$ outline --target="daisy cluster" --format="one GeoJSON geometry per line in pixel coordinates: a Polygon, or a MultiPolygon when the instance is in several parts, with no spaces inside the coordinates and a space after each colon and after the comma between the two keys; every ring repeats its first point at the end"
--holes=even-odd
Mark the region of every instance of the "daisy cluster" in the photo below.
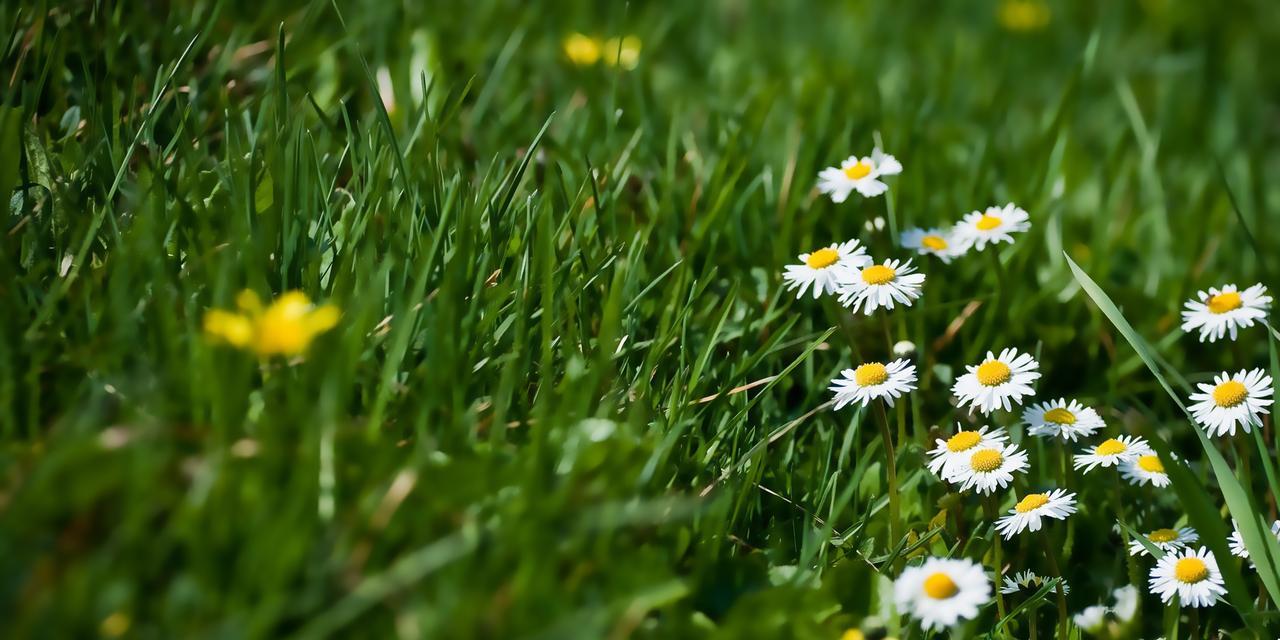
{"type": "MultiPolygon", "coordinates": [[[[950,387],[954,405],[987,421],[998,412],[1019,412],[1022,434],[1054,443],[1063,461],[1061,479],[1066,479],[1067,446],[1079,452],[1069,457],[1072,468],[1079,474],[1108,473],[1134,486],[1159,489],[1171,485],[1165,464],[1182,464],[1177,456],[1161,456],[1143,437],[1109,432],[1100,412],[1074,398],[1034,399],[1041,368],[1034,355],[1012,347],[988,351],[980,361],[966,366],[950,387]]],[[[1029,472],[1033,461],[1015,433],[990,425],[958,427],[952,433],[936,439],[925,460],[926,469],[958,494],[977,494],[987,505],[992,527],[1005,541],[1066,519],[1078,511],[1077,494],[1061,487],[1014,487],[1015,481],[1029,472]],[[996,505],[1013,505],[996,518],[996,505]]],[[[855,316],[910,307],[921,297],[926,277],[906,258],[873,258],[857,238],[804,252],[782,272],[785,286],[800,298],[830,296],[855,316]]],[[[893,587],[897,610],[917,620],[924,629],[943,629],[974,618],[994,593],[988,570],[970,559],[931,557],[902,571],[893,587]]],[[[1191,527],[1177,526],[1150,530],[1127,543],[1131,564],[1139,557],[1154,556],[1147,587],[1164,602],[1187,607],[1211,606],[1226,592],[1216,559],[1191,527]]],[[[1262,369],[1221,372],[1190,396],[1189,413],[1210,436],[1222,437],[1259,428],[1272,403],[1273,381],[1262,369]]],[[[898,247],[948,263],[968,253],[1015,241],[1015,236],[1031,229],[1029,214],[1012,203],[971,212],[950,226],[905,229],[897,240],[898,247]]],[[[1242,329],[1265,323],[1271,300],[1261,283],[1242,290],[1228,284],[1198,293],[1182,310],[1183,331],[1198,331],[1200,341],[1236,340],[1242,329]]],[[[842,370],[830,384],[834,408],[867,407],[878,400],[889,406],[918,388],[913,344],[899,342],[892,347],[896,360],[863,362],[842,370]]],[[[853,156],[819,173],[817,189],[838,204],[855,194],[872,199],[889,191],[885,178],[902,173],[902,163],[876,147],[868,157],[853,156]]],[[[1138,608],[1139,593],[1133,585],[1116,589],[1114,606],[1095,605],[1076,615],[1076,625],[1088,631],[1109,621],[1127,624],[1138,608]]],[[[1042,577],[1025,568],[1001,579],[1004,566],[995,567],[996,597],[1052,584],[1061,599],[1068,590],[1062,576],[1042,577]]],[[[1248,557],[1238,529],[1229,542],[1233,554],[1248,557]]],[[[1271,529],[1280,541],[1279,520],[1271,529]]]]}

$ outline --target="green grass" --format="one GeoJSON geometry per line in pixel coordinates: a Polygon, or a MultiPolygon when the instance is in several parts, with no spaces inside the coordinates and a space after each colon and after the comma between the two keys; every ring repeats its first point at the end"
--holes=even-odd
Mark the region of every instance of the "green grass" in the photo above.
{"type": "MultiPolygon", "coordinates": [[[[996,21],[998,2],[425,3],[197,1],[192,3],[0,2],[0,193],[8,203],[0,243],[0,609],[6,637],[838,638],[847,628],[921,638],[919,627],[889,613],[890,582],[919,555],[956,555],[994,565],[991,524],[976,496],[951,494],[922,464],[934,439],[980,419],[953,406],[949,383],[988,350],[1011,346],[1038,354],[1041,398],[1076,397],[1100,409],[1111,433],[1143,434],[1184,459],[1169,490],[1117,486],[1103,470],[1069,478],[1082,512],[1000,549],[1010,571],[1050,572],[1043,545],[1059,550],[1070,615],[1136,580],[1143,600],[1124,637],[1276,636],[1277,563],[1254,569],[1219,552],[1231,597],[1195,616],[1164,607],[1145,587],[1149,558],[1128,562],[1120,546],[1130,533],[1189,522],[1219,550],[1233,514],[1252,511],[1245,542],[1280,557],[1264,531],[1276,514],[1273,434],[1203,440],[1174,401],[1221,369],[1278,368],[1266,328],[1245,329],[1239,341],[1204,345],[1178,331],[1178,307],[1197,290],[1230,282],[1280,288],[1278,69],[1267,62],[1280,45],[1280,15],[1268,1],[1055,2],[1044,30],[1010,33],[996,21]],[[913,308],[864,317],[782,290],[780,271],[802,251],[857,236],[879,257],[908,257],[893,241],[899,228],[948,224],[967,212],[1012,200],[1029,210],[1033,227],[1014,244],[954,261],[918,260],[929,280],[913,308]],[[342,321],[300,360],[260,359],[205,339],[201,318],[248,287],[266,298],[295,288],[342,308],[342,321]],[[915,342],[921,387],[884,416],[896,453],[898,522],[892,523],[879,409],[830,411],[828,383],[841,369],[887,356],[897,340],[915,342]],[[905,164],[885,197],[834,204],[813,189],[818,170],[879,144],[905,164]],[[560,41],[571,32],[642,39],[637,68],[570,65],[560,41]]],[[[957,636],[1053,637],[1060,620],[1053,590],[1006,596],[1007,620],[991,604],[957,636]]],[[[990,418],[1030,449],[1032,468],[1015,492],[1056,483],[1060,452],[1000,413],[990,418]]]]}

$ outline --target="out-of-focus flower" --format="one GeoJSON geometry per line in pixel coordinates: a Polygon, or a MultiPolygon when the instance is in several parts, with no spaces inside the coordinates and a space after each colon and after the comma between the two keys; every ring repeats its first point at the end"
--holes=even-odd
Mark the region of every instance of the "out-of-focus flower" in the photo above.
{"type": "Polygon", "coordinates": [[[641,41],[637,36],[629,35],[621,38],[611,38],[605,41],[601,53],[606,65],[619,67],[629,70],[633,69],[637,66],[641,51],[641,41]]]}
{"type": "Polygon", "coordinates": [[[1052,14],[1048,5],[1040,0],[1003,0],[997,10],[997,19],[1002,27],[1012,32],[1028,32],[1041,30],[1049,24],[1052,14]]]}
{"type": "Polygon", "coordinates": [[[238,313],[216,309],[207,311],[204,320],[204,332],[211,337],[241,349],[252,351],[263,358],[275,355],[294,356],[304,353],[315,337],[333,328],[337,323],[340,313],[337,307],[330,304],[315,306],[307,295],[299,291],[287,291],[265,308],[254,291],[246,290],[237,295],[238,313]]]}
{"type": "Polygon", "coordinates": [[[601,44],[598,39],[579,33],[572,33],[563,39],[562,48],[567,58],[574,64],[578,66],[588,66],[596,64],[601,57],[601,44]]]}

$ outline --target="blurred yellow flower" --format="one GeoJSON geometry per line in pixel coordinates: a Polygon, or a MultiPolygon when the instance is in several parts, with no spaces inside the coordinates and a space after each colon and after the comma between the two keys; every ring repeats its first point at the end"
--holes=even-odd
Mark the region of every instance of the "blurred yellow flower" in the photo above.
{"type": "Polygon", "coordinates": [[[1048,5],[1041,0],[1002,0],[997,12],[997,17],[1001,26],[1010,31],[1019,32],[1027,32],[1040,30],[1047,26],[1051,18],[1051,11],[1048,5]]]}
{"type": "Polygon", "coordinates": [[[865,640],[865,635],[860,629],[854,628],[850,628],[843,633],[840,640],[865,640]]]}
{"type": "Polygon", "coordinates": [[[207,335],[238,348],[250,350],[263,357],[275,355],[294,356],[305,352],[313,339],[336,325],[341,312],[334,305],[315,306],[307,295],[299,291],[287,291],[265,308],[256,294],[249,289],[238,294],[236,301],[239,313],[220,310],[209,310],[204,317],[204,330],[207,335]]]}
{"type": "Polygon", "coordinates": [[[562,45],[565,54],[572,63],[578,66],[589,66],[594,64],[601,58],[601,45],[598,39],[578,33],[573,33],[565,38],[562,45]]]}
{"type": "Polygon", "coordinates": [[[606,64],[610,66],[619,66],[628,70],[634,69],[638,64],[641,48],[641,40],[632,34],[622,38],[611,38],[604,43],[603,50],[603,57],[606,64]]]}

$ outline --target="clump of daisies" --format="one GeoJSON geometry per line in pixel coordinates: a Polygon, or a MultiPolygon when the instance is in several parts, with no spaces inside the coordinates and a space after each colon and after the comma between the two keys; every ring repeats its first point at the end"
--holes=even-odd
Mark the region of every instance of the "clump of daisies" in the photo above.
{"type": "Polygon", "coordinates": [[[1254,427],[1262,427],[1261,415],[1269,414],[1268,408],[1272,403],[1273,387],[1272,378],[1260,369],[1241,370],[1234,374],[1223,372],[1215,376],[1213,385],[1201,383],[1197,385],[1199,392],[1191,395],[1189,409],[1194,419],[1212,436],[1234,436],[1238,426],[1247,434],[1254,427]]]}
{"type": "Polygon", "coordinates": [[[1073,443],[1077,438],[1090,437],[1106,425],[1097,411],[1074,400],[1059,399],[1030,405],[1023,413],[1022,419],[1028,430],[1029,435],[1057,438],[1073,443]]]}
{"type": "Polygon", "coordinates": [[[899,243],[902,248],[916,251],[920,255],[933,255],[948,264],[953,259],[966,253],[969,249],[969,245],[964,238],[958,237],[952,229],[930,228],[910,228],[902,231],[899,238],[899,243]]]}
{"type": "Polygon", "coordinates": [[[818,190],[824,194],[828,194],[835,203],[843,203],[852,192],[856,191],[864,197],[873,197],[881,195],[888,189],[888,185],[881,181],[880,177],[896,175],[902,172],[902,165],[892,155],[884,154],[879,148],[875,148],[870,156],[865,157],[851,156],[842,162],[839,167],[828,167],[819,173],[818,190]]]}
{"type": "MultiPolygon", "coordinates": [[[[1149,543],[1165,553],[1176,551],[1186,548],[1199,539],[1197,532],[1191,527],[1182,527],[1177,529],[1169,528],[1156,529],[1143,535],[1149,543]]],[[[1144,556],[1149,554],[1149,550],[1140,540],[1134,539],[1129,542],[1129,553],[1133,556],[1144,556]]]]}
{"type": "Polygon", "coordinates": [[[936,447],[928,452],[930,459],[927,465],[928,469],[940,478],[949,481],[962,469],[967,467],[974,452],[984,449],[1003,449],[1009,436],[1001,429],[992,429],[986,425],[977,430],[967,430],[961,429],[945,440],[935,439],[936,447]]]}
{"type": "Polygon", "coordinates": [[[1256,322],[1265,321],[1272,300],[1263,284],[1256,284],[1241,291],[1233,284],[1226,284],[1221,289],[1215,288],[1198,292],[1195,298],[1187,301],[1181,314],[1183,319],[1182,330],[1187,333],[1198,329],[1200,342],[1214,342],[1226,336],[1236,341],[1238,329],[1250,327],[1256,322]]]}
{"type": "Polygon", "coordinates": [[[1180,607],[1205,607],[1213,605],[1226,591],[1224,582],[1213,554],[1205,548],[1185,549],[1165,554],[1150,571],[1149,584],[1151,591],[1167,604],[1177,595],[1180,607]]]}
{"type": "Polygon", "coordinates": [[[968,559],[954,559],[930,557],[921,565],[905,569],[894,584],[894,598],[897,609],[918,621],[923,629],[943,629],[977,617],[980,607],[990,601],[992,588],[985,569],[980,565],[968,559]]]}
{"type": "Polygon", "coordinates": [[[1048,492],[1026,494],[1007,515],[997,520],[996,529],[1008,540],[1025,530],[1035,532],[1040,530],[1045,518],[1064,520],[1076,511],[1076,495],[1059,488],[1048,492]]]}
{"type": "Polygon", "coordinates": [[[965,215],[961,221],[956,224],[952,235],[962,242],[976,250],[981,251],[989,244],[994,245],[1002,242],[1013,243],[1013,234],[1027,231],[1030,227],[1029,216],[1025,210],[1011,203],[1001,207],[989,207],[984,211],[974,211],[965,215]]]}
{"type": "Polygon", "coordinates": [[[815,299],[826,293],[834,294],[838,291],[837,280],[841,273],[869,265],[872,260],[856,238],[842,243],[835,243],[798,256],[800,263],[786,266],[783,277],[787,289],[798,289],[797,298],[803,297],[810,288],[815,299]]]}
{"type": "Polygon", "coordinates": [[[833,380],[830,389],[835,395],[835,409],[840,409],[853,402],[866,406],[871,400],[882,399],[891,407],[897,398],[916,388],[915,383],[917,379],[915,366],[911,364],[905,359],[898,359],[888,363],[874,362],[865,363],[854,369],[844,369],[840,376],[833,380]]]}
{"type": "Polygon", "coordinates": [[[879,264],[870,264],[861,268],[843,271],[838,276],[839,302],[857,314],[861,309],[868,316],[880,307],[891,311],[896,304],[909,307],[920,295],[926,275],[916,272],[909,258],[905,263],[891,259],[879,264]]]}
{"type": "Polygon", "coordinates": [[[992,494],[998,489],[1004,489],[1013,482],[1013,474],[1026,472],[1029,466],[1027,453],[1015,445],[1009,444],[1001,446],[975,448],[963,463],[955,465],[948,481],[959,486],[959,491],[963,492],[972,488],[981,494],[992,494]]]}
{"type": "Polygon", "coordinates": [[[1030,355],[1021,353],[1017,349],[1007,348],[1002,350],[998,356],[988,350],[986,360],[976,366],[966,366],[967,373],[958,377],[952,389],[961,407],[970,406],[970,412],[975,407],[986,416],[999,407],[1009,411],[1014,404],[1021,404],[1023,398],[1034,394],[1031,384],[1041,377],[1038,364],[1030,355]]]}

